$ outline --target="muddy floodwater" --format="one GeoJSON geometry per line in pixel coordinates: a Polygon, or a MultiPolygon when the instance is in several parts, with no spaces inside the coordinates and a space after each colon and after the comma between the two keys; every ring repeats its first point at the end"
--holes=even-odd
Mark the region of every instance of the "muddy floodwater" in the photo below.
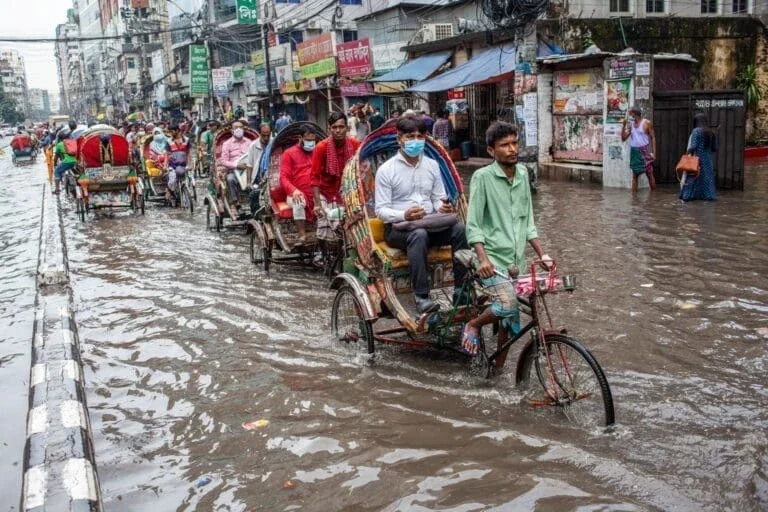
{"type": "MultiPolygon", "coordinates": [[[[556,410],[532,408],[514,388],[513,368],[488,384],[468,377],[464,359],[384,347],[371,367],[334,346],[328,331],[333,294],[320,274],[274,268],[268,275],[248,262],[248,239],[237,233],[206,232],[204,215],[151,207],[145,216],[122,215],[79,223],[72,204],[62,203],[99,475],[106,511],[234,511],[437,510],[444,511],[607,510],[756,511],[768,509],[768,256],[768,203],[765,199],[768,166],[749,169],[747,192],[722,192],[717,203],[680,204],[672,187],[638,195],[571,183],[543,182],[535,199],[536,225],[547,250],[577,282],[577,292],[553,301],[557,321],[589,347],[603,366],[613,390],[618,425],[612,434],[575,428],[556,410]]],[[[9,217],[24,202],[38,201],[39,184],[20,181],[22,193],[3,194],[0,261],[5,282],[0,300],[3,322],[26,322],[29,231],[23,219],[9,217]]],[[[9,341],[31,339],[13,329],[9,341]]],[[[30,217],[40,209],[22,208],[30,217]]]]}

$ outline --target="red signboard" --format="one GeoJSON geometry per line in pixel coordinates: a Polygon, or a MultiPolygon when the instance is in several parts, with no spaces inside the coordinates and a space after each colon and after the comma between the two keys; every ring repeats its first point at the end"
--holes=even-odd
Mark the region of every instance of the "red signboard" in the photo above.
{"type": "Polygon", "coordinates": [[[297,45],[297,49],[299,65],[302,66],[323,60],[334,56],[334,34],[328,33],[308,40],[297,45]]]}
{"type": "Polygon", "coordinates": [[[337,45],[337,55],[339,75],[345,77],[355,77],[366,76],[372,74],[373,70],[370,47],[368,38],[348,42],[337,45]]]}
{"type": "Polygon", "coordinates": [[[345,97],[368,96],[373,95],[374,91],[371,83],[367,82],[351,82],[345,81],[340,83],[340,88],[341,96],[345,97]]]}
{"type": "Polygon", "coordinates": [[[458,88],[460,89],[452,89],[448,90],[448,99],[451,100],[461,100],[465,99],[465,92],[463,88],[458,88]]]}
{"type": "Polygon", "coordinates": [[[131,7],[134,9],[149,8],[149,4],[150,4],[149,0],[131,0],[131,7]]]}

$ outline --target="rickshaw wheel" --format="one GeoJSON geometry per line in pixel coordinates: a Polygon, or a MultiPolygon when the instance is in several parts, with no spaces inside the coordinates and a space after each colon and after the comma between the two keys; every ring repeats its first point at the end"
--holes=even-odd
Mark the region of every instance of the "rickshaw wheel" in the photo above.
{"type": "Polygon", "coordinates": [[[189,211],[191,216],[194,212],[194,204],[190,196],[189,190],[186,183],[182,183],[180,189],[180,201],[182,208],[189,211]]]}
{"type": "Polygon", "coordinates": [[[261,240],[256,231],[255,230],[251,233],[250,246],[250,252],[251,262],[256,265],[263,264],[264,272],[269,272],[271,261],[271,252],[270,248],[261,244],[261,240]]]}
{"type": "Polygon", "coordinates": [[[347,348],[350,353],[363,352],[373,354],[375,350],[372,322],[364,318],[362,305],[351,287],[345,285],[338,290],[333,302],[332,309],[331,328],[333,339],[347,348]]]}
{"type": "Polygon", "coordinates": [[[483,379],[487,379],[492,376],[494,367],[491,365],[485,350],[484,344],[481,344],[477,354],[470,359],[469,372],[471,376],[483,379]]]}
{"type": "Polygon", "coordinates": [[[209,203],[206,210],[206,226],[208,230],[215,228],[216,231],[220,233],[222,225],[222,220],[220,216],[214,215],[211,204],[209,203]]]}

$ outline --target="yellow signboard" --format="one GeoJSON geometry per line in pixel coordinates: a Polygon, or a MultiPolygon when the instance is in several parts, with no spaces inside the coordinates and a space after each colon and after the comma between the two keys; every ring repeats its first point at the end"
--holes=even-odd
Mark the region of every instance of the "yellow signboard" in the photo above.
{"type": "Polygon", "coordinates": [[[251,65],[257,68],[265,66],[265,53],[262,49],[251,53],[251,65]]]}
{"type": "Polygon", "coordinates": [[[374,82],[373,85],[374,92],[377,94],[395,94],[402,93],[407,87],[407,82],[374,82]]]}

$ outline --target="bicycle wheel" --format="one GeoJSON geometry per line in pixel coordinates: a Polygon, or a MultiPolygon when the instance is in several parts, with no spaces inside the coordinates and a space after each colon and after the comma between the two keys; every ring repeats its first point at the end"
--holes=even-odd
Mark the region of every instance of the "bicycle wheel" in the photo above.
{"type": "Polygon", "coordinates": [[[372,322],[364,318],[362,305],[350,286],[344,285],[337,292],[333,302],[331,316],[331,328],[333,339],[342,345],[351,353],[363,352],[369,354],[373,354],[375,349],[373,334],[372,322]]]}
{"type": "Polygon", "coordinates": [[[592,354],[576,339],[561,334],[550,334],[545,337],[549,356],[549,365],[543,345],[531,341],[523,348],[518,361],[516,380],[518,386],[524,388],[531,404],[536,406],[545,405],[562,407],[566,416],[573,422],[584,427],[609,426],[615,422],[614,405],[609,385],[602,369],[592,354]],[[543,396],[540,390],[543,386],[544,391],[543,396]]]}
{"type": "Polygon", "coordinates": [[[191,216],[194,212],[194,204],[191,199],[188,187],[187,187],[186,183],[182,183],[180,189],[180,202],[183,209],[189,211],[191,216]]]}
{"type": "Polygon", "coordinates": [[[251,262],[256,265],[263,265],[264,271],[269,272],[271,260],[271,251],[269,247],[261,243],[261,238],[255,229],[251,234],[250,245],[250,252],[251,262]]]}

